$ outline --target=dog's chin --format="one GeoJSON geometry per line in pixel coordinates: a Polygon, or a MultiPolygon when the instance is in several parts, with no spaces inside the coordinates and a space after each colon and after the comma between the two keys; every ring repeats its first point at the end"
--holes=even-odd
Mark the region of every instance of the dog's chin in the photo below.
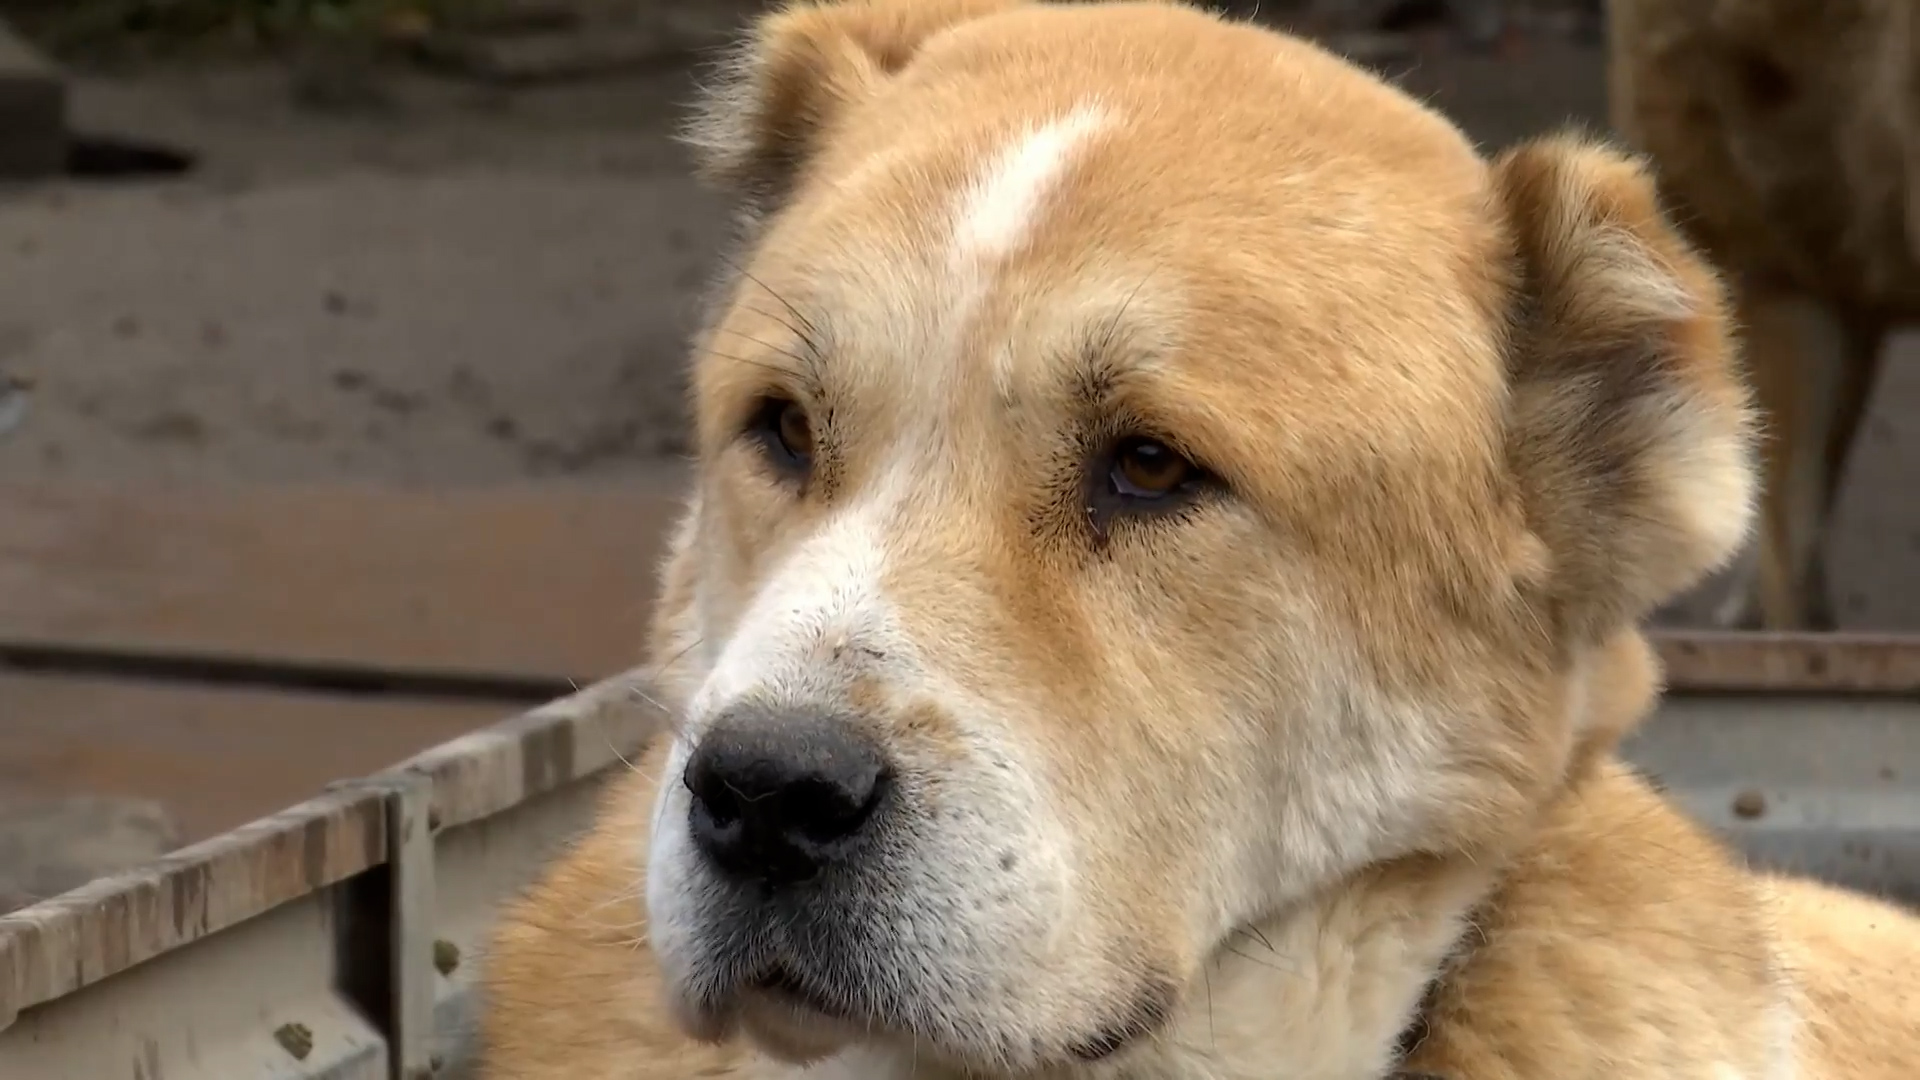
{"type": "Polygon", "coordinates": [[[668,1011],[676,1025],[689,1037],[697,1041],[712,1044],[724,1043],[734,1037],[741,1027],[740,1009],[737,1000],[698,1000],[683,993],[672,993],[667,996],[668,1011]]]}
{"type": "Polygon", "coordinates": [[[883,1032],[876,1018],[853,1019],[850,1013],[809,992],[797,980],[775,969],[722,991],[705,995],[682,992],[669,995],[674,1019],[687,1036],[706,1043],[722,1043],[741,1035],[768,1055],[789,1064],[804,1065],[829,1057],[860,1041],[871,1041],[883,1032]]]}
{"type": "Polygon", "coordinates": [[[1148,981],[1150,989],[1099,1029],[1076,1033],[1072,1038],[1034,1040],[1034,1032],[987,1034],[986,1042],[974,1045],[955,1044],[950,1031],[939,1033],[921,1030],[886,1008],[834,1001],[783,969],[773,968],[739,983],[723,994],[700,1002],[675,995],[676,1014],[684,1030],[701,1041],[722,1042],[740,1035],[769,1057],[794,1066],[809,1065],[858,1047],[878,1050],[911,1048],[916,1059],[937,1060],[961,1070],[991,1070],[1012,1067],[1024,1070],[1098,1062],[1117,1057],[1155,1036],[1170,1017],[1173,1004],[1170,985],[1148,981]]]}
{"type": "Polygon", "coordinates": [[[739,1028],[747,1038],[769,1056],[789,1064],[806,1065],[834,1056],[860,1040],[872,1040],[878,1033],[869,1025],[856,1025],[816,1004],[776,989],[754,989],[745,990],[738,999],[737,1011],[739,1028]]]}

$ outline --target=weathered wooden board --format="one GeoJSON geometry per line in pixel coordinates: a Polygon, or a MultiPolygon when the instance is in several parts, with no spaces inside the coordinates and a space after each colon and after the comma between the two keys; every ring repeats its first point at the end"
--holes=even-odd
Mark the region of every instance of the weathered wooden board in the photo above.
{"type": "Polygon", "coordinates": [[[302,662],[589,680],[628,668],[640,657],[663,539],[677,509],[682,475],[667,472],[618,486],[532,486],[429,493],[367,488],[279,486],[135,490],[0,486],[0,640],[302,662]]]}
{"type": "Polygon", "coordinates": [[[26,799],[84,794],[152,799],[163,805],[188,843],[225,831],[320,793],[331,782],[361,777],[515,713],[513,705],[284,693],[36,675],[0,675],[0,797],[26,799]]]}

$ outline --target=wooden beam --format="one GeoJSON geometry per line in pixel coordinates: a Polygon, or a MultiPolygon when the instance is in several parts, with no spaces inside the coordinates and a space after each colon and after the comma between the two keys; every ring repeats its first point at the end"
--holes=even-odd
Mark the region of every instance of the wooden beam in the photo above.
{"type": "Polygon", "coordinates": [[[640,661],[666,533],[678,511],[683,475],[672,471],[616,486],[527,486],[433,493],[333,486],[114,489],[0,485],[0,641],[259,661],[586,681],[625,670],[640,661]]]}

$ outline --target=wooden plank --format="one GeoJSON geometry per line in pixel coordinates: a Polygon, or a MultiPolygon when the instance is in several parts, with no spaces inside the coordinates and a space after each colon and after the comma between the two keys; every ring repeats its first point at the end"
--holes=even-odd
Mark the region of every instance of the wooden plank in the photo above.
{"type": "Polygon", "coordinates": [[[387,792],[365,785],[336,790],[146,864],[0,918],[0,1030],[13,1025],[22,1011],[96,983],[294,901],[313,898],[313,893],[385,863],[387,792]]]}
{"type": "Polygon", "coordinates": [[[1650,635],[1661,657],[1669,691],[1753,693],[1834,693],[1908,695],[1920,693],[1920,634],[1887,634],[1844,632],[1761,632],[1666,629],[1650,635]]]}
{"type": "Polygon", "coordinates": [[[154,799],[167,809],[187,844],[210,837],[319,794],[333,781],[358,778],[507,717],[514,710],[498,704],[288,694],[257,690],[229,690],[49,676],[0,675],[0,793],[9,798],[42,798],[82,794],[154,799]]]}
{"type": "Polygon", "coordinates": [[[631,768],[649,742],[666,728],[666,716],[636,670],[426,751],[403,764],[405,769],[432,779],[434,816],[449,829],[505,812],[526,801],[550,794],[611,767],[631,768]]]}
{"type": "Polygon", "coordinates": [[[0,640],[334,664],[586,680],[625,670],[639,660],[665,534],[677,511],[682,473],[666,472],[614,486],[526,486],[440,493],[329,486],[132,489],[0,486],[0,640]]]}
{"type": "MultiPolygon", "coordinates": [[[[518,886],[502,879],[498,856],[515,865],[577,829],[595,797],[598,780],[565,796],[544,798],[625,763],[661,720],[631,678],[622,676],[436,746],[382,771],[157,859],[0,919],[0,1033],[26,1010],[212,936],[387,860],[390,796],[401,786],[431,785],[429,825],[435,844],[451,830],[482,817],[497,818],[499,829],[487,834],[506,848],[464,843],[437,851],[487,863],[457,871],[449,898],[457,904],[491,904],[518,886]]],[[[332,744],[349,748],[372,730],[332,732],[332,744]]],[[[17,686],[0,685],[0,708],[25,699],[17,686]]],[[[0,731],[14,726],[0,711],[0,731]]],[[[0,763],[12,749],[0,744],[0,763]]],[[[164,732],[150,740],[167,745],[164,732]]],[[[309,738],[295,746],[320,745],[309,738]]]]}

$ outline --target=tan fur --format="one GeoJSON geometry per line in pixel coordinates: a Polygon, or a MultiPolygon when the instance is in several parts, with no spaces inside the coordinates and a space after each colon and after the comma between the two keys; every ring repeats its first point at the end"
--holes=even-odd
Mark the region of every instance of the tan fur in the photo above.
{"type": "Polygon", "coordinates": [[[1368,75],[1302,42],[1170,5],[849,0],[790,9],[763,21],[694,130],[711,174],[751,203],[747,252],[695,361],[699,480],[667,569],[653,659],[677,726],[614,792],[598,825],[504,920],[484,975],[489,1080],[1092,1078],[1363,1080],[1405,1065],[1461,1078],[1834,1079],[1920,1065],[1919,1011],[1896,991],[1920,952],[1907,915],[1750,874],[1614,760],[1615,743],[1648,712],[1659,676],[1635,623],[1742,547],[1753,494],[1748,412],[1715,276],[1663,220],[1639,164],[1597,144],[1553,138],[1483,162],[1453,127],[1368,75]],[[891,840],[812,896],[804,937],[715,874],[688,840],[688,755],[741,702],[841,717],[883,746],[902,779],[891,840]],[[1101,483],[1115,438],[1164,438],[1220,480],[1165,512],[1114,503],[1101,483]],[[836,1020],[737,983],[768,957],[804,968],[859,1019],[836,1020]],[[814,452],[802,475],[781,471],[753,425],[770,393],[807,413],[814,452]],[[1427,1038],[1404,1064],[1397,1046],[1433,985],[1427,1038]]]}
{"type": "Polygon", "coordinates": [[[1726,621],[1758,621],[1771,628],[1830,627],[1834,619],[1825,590],[1826,525],[1876,375],[1887,329],[1920,315],[1920,219],[1910,210],[1920,185],[1920,113],[1915,113],[1920,41],[1908,0],[1611,0],[1610,108],[1617,128],[1657,163],[1662,188],[1689,233],[1734,277],[1748,360],[1770,433],[1763,461],[1766,493],[1757,563],[1742,605],[1725,608],[1726,621]]]}

